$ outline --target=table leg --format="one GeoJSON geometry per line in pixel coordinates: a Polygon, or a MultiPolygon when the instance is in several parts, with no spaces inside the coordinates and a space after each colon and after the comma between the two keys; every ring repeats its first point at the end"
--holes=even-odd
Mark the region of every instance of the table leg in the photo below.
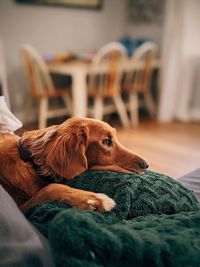
{"type": "Polygon", "coordinates": [[[87,117],[87,92],[86,77],[87,73],[84,71],[78,71],[73,75],[72,88],[73,107],[73,116],[87,117]]]}

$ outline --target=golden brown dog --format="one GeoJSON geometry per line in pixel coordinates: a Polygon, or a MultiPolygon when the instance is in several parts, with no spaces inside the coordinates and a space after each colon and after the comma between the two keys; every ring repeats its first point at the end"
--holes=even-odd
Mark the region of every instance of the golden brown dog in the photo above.
{"type": "Polygon", "coordinates": [[[38,204],[50,200],[54,200],[61,201],[81,209],[95,210],[103,212],[111,210],[116,203],[106,195],[71,188],[58,183],[62,179],[72,179],[87,170],[110,170],[120,172],[131,172],[142,173],[149,165],[142,159],[121,145],[116,138],[116,131],[107,123],[92,119],[72,118],[61,124],[38,130],[25,132],[21,138],[14,134],[0,135],[0,182],[16,201],[23,211],[33,204],[38,204]]]}

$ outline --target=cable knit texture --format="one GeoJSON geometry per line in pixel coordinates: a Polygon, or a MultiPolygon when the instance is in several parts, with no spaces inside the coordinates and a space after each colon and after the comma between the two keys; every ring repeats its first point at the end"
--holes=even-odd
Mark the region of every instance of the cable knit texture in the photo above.
{"type": "Polygon", "coordinates": [[[62,203],[55,202],[49,202],[31,207],[26,214],[27,218],[49,239],[55,261],[58,266],[141,266],[200,266],[200,206],[193,193],[174,180],[167,176],[153,172],[148,171],[143,175],[118,173],[107,171],[88,171],[73,180],[67,182],[66,184],[72,187],[100,193],[105,193],[116,201],[116,207],[110,212],[103,214],[90,211],[80,211],[62,203]]]}

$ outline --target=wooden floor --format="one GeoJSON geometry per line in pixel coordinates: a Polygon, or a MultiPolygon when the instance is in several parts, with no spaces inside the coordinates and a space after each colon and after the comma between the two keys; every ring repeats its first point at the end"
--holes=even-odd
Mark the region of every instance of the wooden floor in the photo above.
{"type": "MultiPolygon", "coordinates": [[[[161,124],[154,122],[145,121],[140,123],[139,127],[132,129],[123,129],[114,124],[117,131],[118,138],[122,144],[136,153],[148,161],[150,165],[150,169],[157,172],[163,173],[172,177],[177,178],[195,169],[200,168],[200,124],[194,123],[184,123],[176,122],[165,124],[161,124]]],[[[24,128],[27,130],[36,129],[37,125],[35,124],[24,128]]],[[[21,129],[19,132],[20,135],[24,129],[21,129]]],[[[58,124],[59,122],[51,123],[58,124]]]]}
{"type": "Polygon", "coordinates": [[[174,178],[177,178],[197,168],[200,168],[200,124],[194,123],[187,124],[183,123],[176,122],[167,124],[161,124],[150,122],[142,122],[138,128],[125,130],[118,129],[118,137],[121,143],[148,161],[150,165],[151,170],[166,174],[174,178]]]}

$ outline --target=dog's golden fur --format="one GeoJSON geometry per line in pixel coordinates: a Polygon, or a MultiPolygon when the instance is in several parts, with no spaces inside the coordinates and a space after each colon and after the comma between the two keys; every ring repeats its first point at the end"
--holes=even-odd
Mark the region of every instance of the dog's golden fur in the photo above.
{"type": "Polygon", "coordinates": [[[44,177],[50,177],[55,180],[59,177],[66,179],[72,179],[76,176],[89,169],[98,170],[111,170],[119,172],[131,172],[142,173],[149,165],[142,159],[121,145],[116,138],[116,131],[109,124],[92,119],[72,118],[61,124],[38,130],[25,132],[21,138],[13,134],[8,134],[0,135],[0,182],[9,192],[20,206],[23,211],[31,205],[50,200],[58,200],[79,208],[84,209],[103,211],[107,211],[113,208],[115,204],[114,201],[105,195],[71,188],[67,186],[57,183],[52,183],[44,177]],[[32,162],[25,162],[21,157],[17,145],[18,142],[23,149],[29,152],[37,169],[33,168],[32,162]]]}

